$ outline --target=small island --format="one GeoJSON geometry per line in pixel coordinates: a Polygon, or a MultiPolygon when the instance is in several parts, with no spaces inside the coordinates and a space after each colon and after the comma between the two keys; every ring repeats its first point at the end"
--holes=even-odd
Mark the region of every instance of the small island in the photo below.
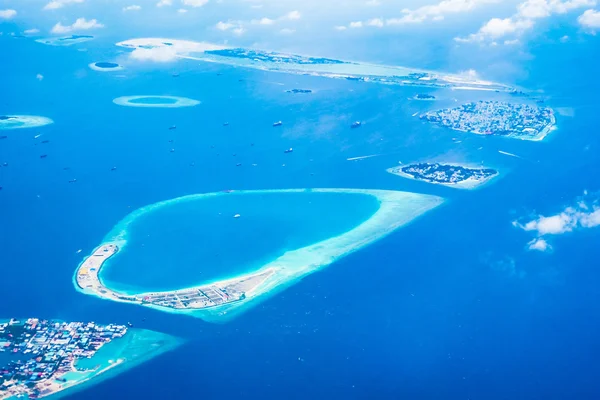
{"type": "Polygon", "coordinates": [[[432,101],[436,99],[436,97],[432,95],[421,93],[417,94],[412,98],[415,100],[428,101],[432,101]]]}
{"type": "Polygon", "coordinates": [[[289,89],[291,90],[286,90],[286,93],[301,94],[305,94],[312,93],[312,90],[308,89],[289,89]]]}
{"type": "Polygon", "coordinates": [[[135,51],[164,47],[169,47],[176,52],[178,58],[250,68],[293,74],[316,76],[360,82],[366,82],[382,84],[436,88],[448,88],[458,90],[479,90],[490,91],[515,92],[514,88],[503,84],[482,80],[467,74],[449,74],[397,66],[362,63],[322,57],[317,57],[241,48],[231,48],[225,45],[161,38],[137,38],[120,42],[115,45],[135,51]]]}
{"type": "Polygon", "coordinates": [[[451,108],[428,112],[419,117],[424,120],[457,131],[474,133],[481,135],[494,135],[525,140],[539,141],[544,139],[555,127],[556,120],[552,109],[545,107],[496,101],[480,101],[473,103],[467,103],[455,108],[451,108]]]}
{"type": "Polygon", "coordinates": [[[482,185],[498,175],[498,171],[490,168],[474,168],[455,164],[441,163],[416,163],[410,165],[394,167],[387,170],[387,172],[403,177],[456,188],[465,189],[473,189],[482,185]]]}
{"type": "Polygon", "coordinates": [[[38,39],[37,38],[36,42],[48,45],[55,46],[68,46],[89,41],[94,39],[94,36],[88,35],[72,35],[70,36],[58,37],[54,37],[38,39]]]}
{"type": "Polygon", "coordinates": [[[209,50],[205,51],[206,54],[233,58],[248,59],[254,61],[290,64],[306,65],[323,64],[344,64],[344,61],[334,59],[319,57],[312,57],[297,55],[264,51],[240,48],[229,49],[209,50]]]}
{"type": "Polygon", "coordinates": [[[113,375],[178,346],[181,341],[168,335],[146,330],[128,328],[127,326],[114,324],[103,325],[92,322],[67,322],[31,318],[23,320],[12,319],[0,322],[0,400],[23,398],[33,399],[68,394],[113,375]]]}

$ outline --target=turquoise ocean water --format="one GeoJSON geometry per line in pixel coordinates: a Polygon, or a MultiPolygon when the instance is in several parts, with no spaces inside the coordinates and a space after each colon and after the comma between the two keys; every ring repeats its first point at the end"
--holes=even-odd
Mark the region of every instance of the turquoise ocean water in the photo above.
{"type": "MultiPolygon", "coordinates": [[[[138,292],[179,289],[230,277],[256,270],[288,251],[297,249],[342,234],[368,219],[380,207],[376,197],[360,194],[324,193],[310,193],[260,193],[226,194],[176,202],[149,211],[133,221],[127,229],[127,244],[119,253],[106,263],[100,275],[105,283],[113,289],[138,292]]],[[[120,232],[118,224],[114,231],[120,232]]]]}

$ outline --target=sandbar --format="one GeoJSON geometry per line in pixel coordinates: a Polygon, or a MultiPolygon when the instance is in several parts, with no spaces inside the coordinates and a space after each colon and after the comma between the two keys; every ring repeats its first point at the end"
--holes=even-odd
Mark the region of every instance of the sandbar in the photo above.
{"type": "Polygon", "coordinates": [[[305,276],[331,264],[337,260],[382,238],[442,203],[443,199],[439,197],[399,191],[352,189],[283,189],[279,190],[229,191],[185,196],[145,206],[133,212],[120,221],[93,252],[82,261],[76,270],[73,279],[76,289],[83,293],[114,301],[136,304],[167,312],[191,315],[212,322],[224,322],[286,288],[305,276]],[[297,249],[289,251],[251,272],[225,279],[177,290],[159,292],[127,293],[113,290],[103,282],[101,270],[106,261],[115,256],[127,245],[128,226],[141,216],[156,209],[182,202],[217,196],[240,196],[249,194],[280,193],[312,193],[310,192],[364,194],[375,197],[379,202],[379,209],[366,220],[343,234],[297,249]]]}

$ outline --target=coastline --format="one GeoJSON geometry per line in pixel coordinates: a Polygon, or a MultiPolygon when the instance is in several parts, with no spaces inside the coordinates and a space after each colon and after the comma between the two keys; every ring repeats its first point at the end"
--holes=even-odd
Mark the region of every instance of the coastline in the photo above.
{"type": "MultiPolygon", "coordinates": [[[[353,61],[340,60],[336,63],[311,63],[305,64],[290,62],[279,62],[271,60],[257,60],[244,57],[226,56],[206,52],[217,50],[236,50],[232,46],[165,38],[134,38],[114,44],[134,51],[144,51],[148,48],[164,47],[168,46],[176,51],[176,58],[216,63],[240,67],[293,74],[306,74],[330,78],[359,80],[381,84],[459,89],[513,92],[516,88],[499,83],[475,79],[461,75],[400,66],[384,65],[353,61]],[[426,77],[415,77],[410,74],[426,74],[426,77]]],[[[262,52],[258,49],[258,53],[263,53],[283,59],[294,57],[310,57],[284,53],[262,52]]]]}
{"type": "MultiPolygon", "coordinates": [[[[163,333],[142,329],[136,329],[130,328],[124,336],[115,338],[110,342],[101,346],[91,358],[82,358],[74,360],[71,365],[71,370],[58,374],[53,375],[50,379],[39,381],[36,385],[41,385],[39,398],[46,398],[59,399],[84,390],[141,364],[164,353],[172,350],[184,343],[184,340],[163,333]],[[84,367],[77,364],[82,362],[93,363],[94,367],[84,367]]],[[[21,398],[17,395],[6,392],[1,398],[5,400],[21,398]]]]}
{"type": "Polygon", "coordinates": [[[120,221],[105,238],[102,244],[80,263],[73,277],[73,282],[77,290],[85,294],[115,301],[131,303],[173,313],[186,314],[214,322],[228,319],[249,305],[254,305],[308,275],[363,247],[376,241],[442,203],[443,199],[433,196],[394,191],[351,189],[284,189],[278,190],[237,191],[210,193],[186,196],[157,203],[136,210],[120,221]],[[185,201],[199,200],[206,197],[274,193],[307,193],[311,192],[368,194],[379,200],[381,206],[370,218],[345,233],[299,249],[288,251],[276,259],[251,272],[217,281],[170,291],[142,293],[126,293],[114,291],[102,281],[101,270],[104,263],[127,244],[127,226],[140,216],[155,209],[185,201]]]}
{"type": "MultiPolygon", "coordinates": [[[[89,388],[109,379],[176,348],[185,342],[184,340],[168,335],[153,331],[142,329],[129,329],[128,333],[130,337],[119,338],[128,341],[118,353],[113,363],[109,363],[106,367],[102,368],[85,378],[63,388],[56,392],[44,397],[52,398],[57,400],[89,388]],[[130,346],[135,346],[135,339],[153,341],[147,348],[151,351],[146,351],[142,354],[135,354],[129,355],[125,354],[130,346]],[[155,346],[157,340],[163,340],[169,344],[155,346]]],[[[109,343],[114,345],[119,343],[109,343]]]]}

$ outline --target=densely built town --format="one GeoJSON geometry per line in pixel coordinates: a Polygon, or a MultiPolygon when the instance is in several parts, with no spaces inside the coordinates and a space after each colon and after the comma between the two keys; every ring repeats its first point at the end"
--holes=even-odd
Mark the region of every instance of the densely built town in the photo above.
{"type": "Polygon", "coordinates": [[[518,104],[496,101],[478,101],[464,104],[455,108],[449,108],[425,113],[420,118],[454,130],[486,135],[497,135],[532,140],[538,140],[544,137],[555,123],[554,113],[550,108],[524,104],[518,104]]]}
{"type": "MultiPolygon", "coordinates": [[[[450,184],[457,184],[470,179],[478,181],[482,181],[490,178],[498,174],[496,170],[489,168],[472,168],[456,165],[436,163],[419,163],[406,166],[397,167],[400,171],[417,179],[433,183],[450,184]]],[[[390,171],[393,173],[396,171],[390,171]]]]}
{"type": "Polygon", "coordinates": [[[21,321],[13,319],[0,324],[0,360],[5,361],[0,367],[0,400],[26,396],[31,399],[43,397],[61,390],[69,383],[67,377],[69,372],[86,372],[77,368],[76,361],[94,356],[101,347],[114,339],[122,337],[127,333],[127,327],[120,325],[100,325],[92,323],[50,321],[32,318],[21,321]]]}

